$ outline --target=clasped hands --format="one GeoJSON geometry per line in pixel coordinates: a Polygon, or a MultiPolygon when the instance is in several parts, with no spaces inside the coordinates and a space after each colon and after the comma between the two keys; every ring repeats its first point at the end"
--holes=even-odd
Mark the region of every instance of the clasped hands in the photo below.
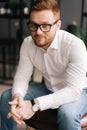
{"type": "Polygon", "coordinates": [[[20,125],[24,123],[24,120],[29,119],[36,113],[32,110],[32,106],[31,101],[27,100],[23,100],[23,97],[20,95],[15,95],[13,98],[13,100],[9,102],[10,107],[10,111],[7,116],[7,118],[8,118],[12,117],[16,123],[20,125]]]}

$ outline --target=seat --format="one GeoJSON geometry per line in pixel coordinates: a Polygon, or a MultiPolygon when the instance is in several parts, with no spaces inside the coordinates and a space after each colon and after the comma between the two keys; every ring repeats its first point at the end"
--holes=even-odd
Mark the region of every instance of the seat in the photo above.
{"type": "MultiPolygon", "coordinates": [[[[50,109],[49,110],[41,111],[43,112],[38,111],[31,119],[25,121],[26,124],[31,127],[35,128],[37,130],[58,130],[57,125],[57,111],[55,108],[54,110],[50,109]]],[[[87,114],[83,116],[81,120],[81,126],[82,130],[87,130],[87,114]]],[[[29,129],[27,128],[27,130],[31,130],[29,129]]]]}
{"type": "MultiPolygon", "coordinates": [[[[25,130],[31,130],[31,128],[29,128],[32,127],[35,128],[37,130],[57,130],[57,111],[55,108],[54,110],[50,109],[48,110],[35,112],[37,113],[30,119],[25,121],[25,122],[27,125],[28,126],[31,126],[29,127],[26,128],[28,129],[25,130]]],[[[33,81],[37,82],[41,82],[42,80],[42,75],[40,71],[35,68],[33,76],[33,81]]],[[[81,122],[81,126],[82,130],[87,130],[87,114],[86,114],[82,117],[81,122]]]]}

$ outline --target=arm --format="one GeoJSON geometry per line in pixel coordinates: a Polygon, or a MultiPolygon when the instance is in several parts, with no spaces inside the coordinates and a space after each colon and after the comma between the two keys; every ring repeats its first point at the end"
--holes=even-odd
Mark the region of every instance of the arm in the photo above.
{"type": "Polygon", "coordinates": [[[86,80],[87,64],[87,54],[85,46],[81,40],[79,40],[77,44],[72,44],[71,47],[69,51],[69,55],[68,57],[69,61],[66,69],[65,78],[65,87],[60,89],[60,90],[57,91],[52,94],[45,96],[37,98],[38,101],[40,106],[40,109],[43,110],[51,108],[57,108],[62,105],[66,103],[72,102],[73,101],[78,100],[78,99],[80,96],[82,90],[85,86],[84,85],[86,80]]]}
{"type": "Polygon", "coordinates": [[[8,115],[8,117],[11,117],[12,116],[17,123],[18,121],[18,120],[20,117],[19,113],[17,113],[17,110],[19,106],[20,108],[23,103],[23,98],[26,93],[28,88],[28,84],[30,80],[32,74],[33,68],[33,66],[29,56],[29,53],[27,53],[31,50],[29,50],[29,46],[28,45],[30,44],[26,43],[29,41],[25,40],[27,41],[24,41],[21,47],[20,54],[20,58],[19,63],[16,74],[15,75],[14,81],[12,89],[12,94],[13,98],[12,102],[9,102],[11,109],[11,110],[8,115]]]}
{"type": "Polygon", "coordinates": [[[17,93],[21,94],[23,97],[25,95],[28,88],[29,81],[30,81],[33,70],[33,66],[29,56],[29,51],[31,51],[31,49],[29,49],[29,44],[26,42],[30,42],[26,40],[25,39],[21,47],[20,52],[20,57],[18,66],[17,71],[15,75],[12,89],[12,95],[16,94],[17,93]]]}

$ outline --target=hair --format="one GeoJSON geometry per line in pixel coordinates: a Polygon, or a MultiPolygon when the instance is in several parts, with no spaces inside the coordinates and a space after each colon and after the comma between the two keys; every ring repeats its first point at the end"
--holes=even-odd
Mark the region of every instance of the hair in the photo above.
{"type": "Polygon", "coordinates": [[[58,3],[57,0],[34,0],[33,4],[31,5],[29,13],[29,18],[30,16],[32,11],[38,11],[49,10],[53,10],[51,11],[55,14],[54,15],[59,17],[60,19],[60,8],[58,3]]]}

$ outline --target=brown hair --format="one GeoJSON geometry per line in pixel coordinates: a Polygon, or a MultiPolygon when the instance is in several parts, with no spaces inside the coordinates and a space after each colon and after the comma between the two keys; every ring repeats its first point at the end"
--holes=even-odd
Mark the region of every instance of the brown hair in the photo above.
{"type": "Polygon", "coordinates": [[[55,14],[53,15],[57,15],[60,19],[60,10],[59,5],[57,1],[58,0],[35,0],[33,4],[31,5],[29,13],[29,18],[30,16],[32,11],[38,11],[49,10],[53,10],[51,11],[55,14]]]}

